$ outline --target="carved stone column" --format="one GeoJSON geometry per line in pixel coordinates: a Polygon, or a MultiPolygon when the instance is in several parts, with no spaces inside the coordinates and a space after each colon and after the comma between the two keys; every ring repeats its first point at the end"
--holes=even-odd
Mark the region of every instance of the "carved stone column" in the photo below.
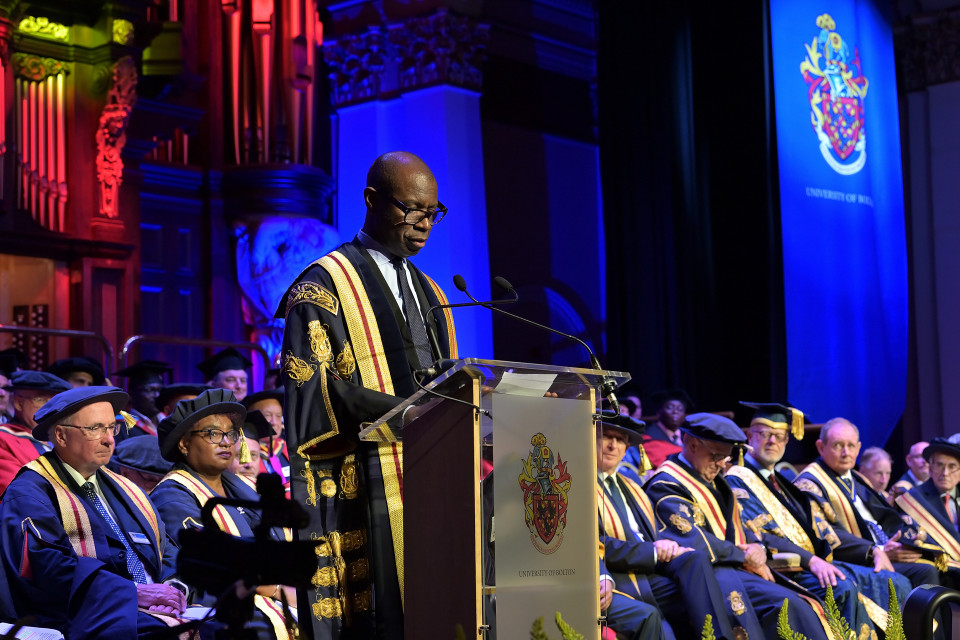
{"type": "Polygon", "coordinates": [[[894,41],[898,72],[897,76],[901,93],[921,90],[932,85],[960,80],[960,9],[935,15],[913,16],[909,22],[896,30],[894,41]]]}
{"type": "Polygon", "coordinates": [[[346,35],[324,42],[323,51],[329,70],[332,104],[337,107],[378,99],[388,99],[404,92],[426,87],[446,84],[479,91],[482,86],[482,66],[489,38],[489,27],[469,17],[457,15],[445,9],[440,9],[431,15],[383,24],[361,33],[346,35]]]}

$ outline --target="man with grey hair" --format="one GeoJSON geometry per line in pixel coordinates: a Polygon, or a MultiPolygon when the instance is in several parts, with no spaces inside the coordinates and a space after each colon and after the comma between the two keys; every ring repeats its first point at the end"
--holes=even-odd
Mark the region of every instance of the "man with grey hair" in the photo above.
{"type": "Polygon", "coordinates": [[[924,584],[939,584],[938,570],[932,563],[922,560],[920,552],[904,546],[915,541],[918,529],[910,518],[903,518],[871,485],[869,480],[854,470],[861,447],[858,428],[846,418],[837,417],[825,423],[816,444],[820,457],[805,468],[795,481],[797,487],[815,496],[823,505],[828,520],[833,525],[873,543],[868,555],[877,568],[897,571],[909,578],[914,587],[924,584]]]}
{"type": "Polygon", "coordinates": [[[889,502],[891,502],[887,489],[891,476],[892,458],[885,450],[879,447],[870,447],[862,452],[860,459],[859,468],[860,473],[870,481],[872,487],[889,502]]]}

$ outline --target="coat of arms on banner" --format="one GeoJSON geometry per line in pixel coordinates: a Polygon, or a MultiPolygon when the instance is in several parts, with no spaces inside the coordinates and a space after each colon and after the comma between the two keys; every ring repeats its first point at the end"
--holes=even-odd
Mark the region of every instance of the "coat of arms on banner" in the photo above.
{"type": "Polygon", "coordinates": [[[568,503],[568,494],[572,485],[572,479],[567,470],[567,463],[563,461],[557,452],[555,461],[554,453],[547,444],[547,438],[541,433],[536,433],[531,439],[532,448],[526,460],[522,460],[523,470],[519,477],[519,483],[523,493],[525,512],[525,522],[530,532],[533,545],[543,554],[550,554],[556,551],[562,542],[568,503]]]}
{"type": "Polygon", "coordinates": [[[831,168],[841,175],[853,175],[862,169],[865,162],[864,101],[869,83],[862,73],[858,50],[845,41],[836,29],[835,20],[828,14],[821,14],[815,21],[821,32],[809,45],[804,45],[808,55],[799,67],[807,84],[812,126],[820,142],[820,151],[831,168]]]}

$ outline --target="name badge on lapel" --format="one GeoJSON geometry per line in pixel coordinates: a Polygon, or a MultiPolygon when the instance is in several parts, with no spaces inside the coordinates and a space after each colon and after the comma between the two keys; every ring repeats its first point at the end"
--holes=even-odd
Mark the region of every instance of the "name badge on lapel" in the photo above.
{"type": "Polygon", "coordinates": [[[138,544],[150,544],[150,540],[145,534],[138,532],[128,532],[128,536],[131,541],[138,544]]]}

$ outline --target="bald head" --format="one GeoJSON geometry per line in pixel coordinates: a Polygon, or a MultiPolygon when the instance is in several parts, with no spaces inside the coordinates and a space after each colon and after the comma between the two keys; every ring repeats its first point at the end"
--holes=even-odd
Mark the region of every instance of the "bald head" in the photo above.
{"type": "Polygon", "coordinates": [[[412,224],[406,222],[403,207],[421,210],[435,210],[439,202],[437,182],[429,168],[421,159],[411,153],[398,151],[384,154],[375,160],[368,172],[364,198],[367,212],[362,230],[379,242],[392,254],[402,257],[409,257],[417,254],[425,245],[433,225],[427,216],[412,224]]]}
{"type": "Polygon", "coordinates": [[[412,153],[400,151],[386,153],[378,157],[373,163],[368,171],[366,185],[379,191],[391,194],[403,178],[401,169],[413,169],[418,172],[424,173],[432,177],[432,172],[422,159],[412,153]]]}

